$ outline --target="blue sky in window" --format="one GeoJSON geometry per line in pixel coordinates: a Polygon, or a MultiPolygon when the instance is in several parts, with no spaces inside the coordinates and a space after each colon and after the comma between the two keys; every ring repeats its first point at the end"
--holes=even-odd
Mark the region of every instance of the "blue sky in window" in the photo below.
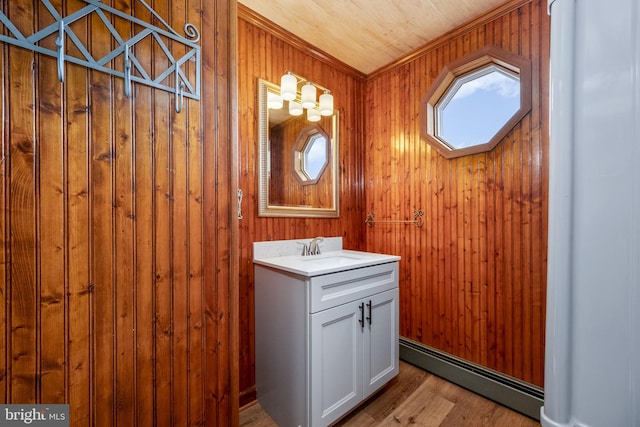
{"type": "Polygon", "coordinates": [[[318,179],[320,173],[327,162],[327,142],[325,137],[319,134],[313,136],[304,152],[304,171],[308,174],[311,179],[318,179]]]}
{"type": "Polygon", "coordinates": [[[495,70],[489,73],[462,84],[452,98],[440,113],[439,136],[457,149],[488,142],[517,111],[520,107],[520,85],[518,80],[501,72],[495,70]]]}

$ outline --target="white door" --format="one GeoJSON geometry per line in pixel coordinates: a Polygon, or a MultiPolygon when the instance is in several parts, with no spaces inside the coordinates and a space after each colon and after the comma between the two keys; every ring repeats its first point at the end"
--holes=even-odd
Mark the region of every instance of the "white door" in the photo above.
{"type": "Polygon", "coordinates": [[[365,307],[363,301],[357,301],[332,308],[311,315],[311,333],[310,364],[311,368],[310,387],[311,425],[315,427],[328,425],[350,410],[362,400],[363,392],[362,366],[363,330],[361,324],[365,307]]]}
{"type": "Polygon", "coordinates": [[[399,320],[398,305],[399,293],[397,288],[392,290],[386,291],[365,299],[365,311],[364,360],[364,394],[365,398],[382,386],[399,373],[399,320]]]}

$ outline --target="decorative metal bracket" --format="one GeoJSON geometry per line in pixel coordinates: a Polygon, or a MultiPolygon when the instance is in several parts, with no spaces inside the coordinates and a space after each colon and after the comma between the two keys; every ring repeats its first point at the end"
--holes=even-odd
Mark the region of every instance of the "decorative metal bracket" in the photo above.
{"type": "Polygon", "coordinates": [[[415,210],[414,213],[414,220],[374,220],[375,213],[371,212],[368,213],[365,222],[368,226],[373,227],[377,223],[394,223],[398,224],[400,223],[409,224],[413,224],[417,227],[422,227],[424,223],[423,216],[423,210],[415,210]]]}
{"type": "MultiPolygon", "coordinates": [[[[201,86],[201,48],[197,44],[201,35],[193,24],[188,23],[183,27],[186,37],[182,37],[175,31],[143,0],[138,0],[166,29],[159,28],[137,18],[133,17],[104,4],[99,0],[83,0],[88,5],[63,18],[49,0],[40,0],[56,22],[28,36],[23,35],[4,13],[0,10],[0,21],[4,26],[4,30],[0,34],[0,41],[57,58],[59,81],[64,82],[64,64],[68,62],[88,67],[124,79],[124,92],[127,97],[131,97],[131,82],[139,83],[155,88],[174,93],[176,112],[182,112],[185,97],[199,101],[201,86]],[[112,37],[113,50],[100,58],[95,58],[73,31],[69,25],[85,18],[90,19],[92,14],[97,16],[109,31],[112,37]],[[150,71],[146,70],[135,55],[135,45],[149,37],[165,56],[168,64],[166,68],[159,70],[152,76],[150,71]],[[135,33],[126,39],[117,31],[108,15],[127,21],[135,33]],[[57,32],[56,51],[39,45],[43,40],[57,32]],[[68,39],[80,51],[81,57],[66,54],[65,43],[68,39]],[[122,55],[123,59],[123,70],[114,69],[113,60],[122,55]],[[186,66],[187,62],[196,63],[192,71],[186,66]],[[186,52],[176,57],[172,52],[186,52]]],[[[163,61],[155,61],[155,67],[163,61]]]]}

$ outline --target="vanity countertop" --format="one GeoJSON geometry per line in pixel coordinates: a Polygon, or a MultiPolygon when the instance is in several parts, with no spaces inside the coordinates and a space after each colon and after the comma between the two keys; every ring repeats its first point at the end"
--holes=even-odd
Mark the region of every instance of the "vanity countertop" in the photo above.
{"type": "Polygon", "coordinates": [[[354,269],[391,262],[399,261],[402,258],[399,256],[340,249],[342,250],[337,250],[324,252],[318,255],[306,255],[308,256],[294,255],[267,257],[254,259],[254,263],[265,266],[282,270],[299,275],[308,277],[322,275],[341,271],[354,269]]]}

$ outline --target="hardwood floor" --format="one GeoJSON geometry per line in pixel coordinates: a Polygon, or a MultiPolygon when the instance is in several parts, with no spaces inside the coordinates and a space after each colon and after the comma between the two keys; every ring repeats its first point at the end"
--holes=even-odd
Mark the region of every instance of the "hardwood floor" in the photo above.
{"type": "MultiPolygon", "coordinates": [[[[517,427],[540,426],[538,422],[431,374],[405,362],[401,362],[399,375],[386,386],[346,417],[335,425],[345,427],[376,426],[457,427],[475,427],[479,426],[502,427],[517,427]]],[[[240,427],[273,427],[277,425],[262,409],[258,403],[240,411],[240,427]]]]}

